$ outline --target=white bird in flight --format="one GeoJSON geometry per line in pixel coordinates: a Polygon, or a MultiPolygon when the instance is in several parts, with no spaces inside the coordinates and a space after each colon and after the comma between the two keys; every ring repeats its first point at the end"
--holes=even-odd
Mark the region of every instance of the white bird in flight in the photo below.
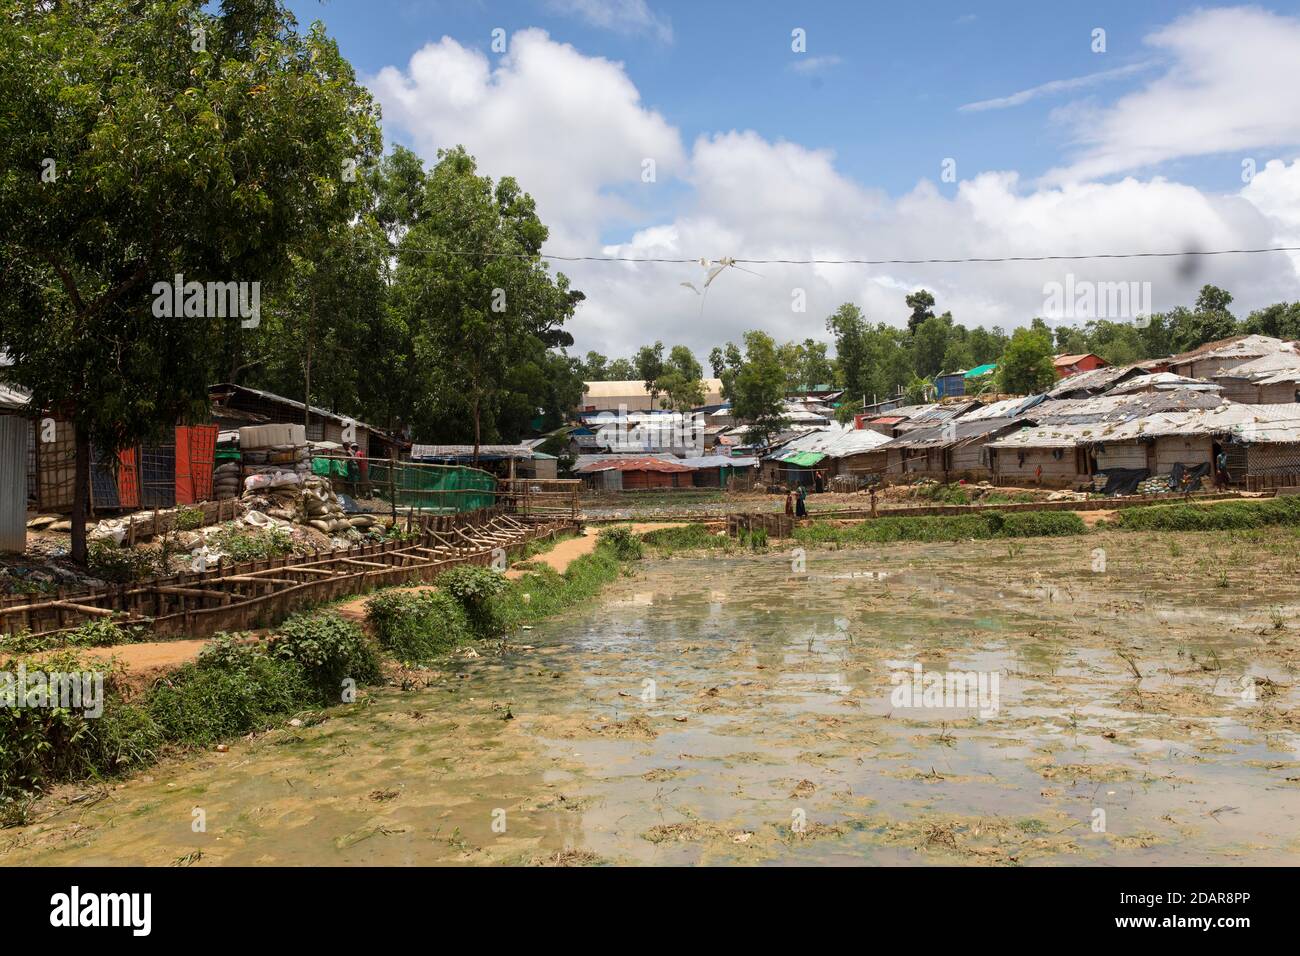
{"type": "Polygon", "coordinates": [[[692,282],[684,281],[678,284],[702,296],[701,309],[701,315],[704,307],[704,300],[707,296],[708,289],[715,278],[728,268],[734,268],[755,275],[759,274],[738,265],[733,257],[723,257],[713,262],[706,258],[702,257],[698,260],[699,265],[706,270],[703,294],[692,282]]]}

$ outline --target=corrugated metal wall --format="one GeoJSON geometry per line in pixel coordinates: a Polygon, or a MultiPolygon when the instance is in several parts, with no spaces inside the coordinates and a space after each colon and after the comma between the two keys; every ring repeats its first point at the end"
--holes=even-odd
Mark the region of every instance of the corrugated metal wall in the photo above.
{"type": "Polygon", "coordinates": [[[27,510],[27,458],[29,425],[26,418],[4,414],[0,419],[0,551],[20,553],[25,550],[27,510]]]}

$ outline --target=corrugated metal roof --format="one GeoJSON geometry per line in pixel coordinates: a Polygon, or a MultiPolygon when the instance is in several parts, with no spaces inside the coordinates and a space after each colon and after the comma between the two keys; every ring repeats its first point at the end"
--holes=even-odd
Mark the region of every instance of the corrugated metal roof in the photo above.
{"type": "Polygon", "coordinates": [[[1183,364],[1193,361],[1201,361],[1219,358],[1264,356],[1276,351],[1288,349],[1292,343],[1271,336],[1257,335],[1234,336],[1204,344],[1188,352],[1178,354],[1166,360],[1167,364],[1183,364]]]}
{"type": "Polygon", "coordinates": [[[0,384],[0,411],[13,412],[26,411],[31,394],[23,390],[0,384]]]}
{"type": "Polygon", "coordinates": [[[1066,366],[1073,365],[1084,359],[1092,357],[1104,362],[1100,357],[1092,353],[1083,353],[1079,354],[1069,354],[1056,356],[1053,360],[1054,366],[1066,366]]]}
{"type": "Polygon", "coordinates": [[[864,453],[876,450],[889,441],[889,437],[875,431],[866,429],[848,428],[841,436],[823,450],[832,458],[841,458],[864,453]]]}
{"type": "Polygon", "coordinates": [[[1047,398],[1058,398],[1076,392],[1082,392],[1096,394],[1101,392],[1125,378],[1140,374],[1144,371],[1137,363],[1123,366],[1107,366],[1077,373],[1061,379],[1046,392],[1047,398]]]}
{"type": "MultiPolygon", "coordinates": [[[[411,460],[422,459],[451,458],[471,457],[474,452],[474,445],[413,445],[411,451],[411,460]]],[[[526,459],[533,457],[533,449],[527,445],[491,444],[484,444],[479,446],[480,457],[491,457],[500,458],[509,457],[526,459]]]]}
{"type": "Polygon", "coordinates": [[[979,439],[1015,425],[1017,420],[1009,418],[968,420],[962,419],[949,423],[913,430],[880,447],[885,450],[901,448],[942,447],[961,444],[979,439]]]}
{"type": "Polygon", "coordinates": [[[671,461],[656,457],[637,457],[613,458],[604,461],[592,462],[584,466],[577,467],[575,471],[586,474],[607,471],[639,471],[673,473],[687,472],[694,470],[678,461],[671,461]]]}
{"type": "Polygon", "coordinates": [[[1045,392],[1027,397],[1017,397],[1005,399],[968,412],[961,417],[961,421],[975,421],[996,418],[1013,418],[1026,413],[1030,409],[1043,402],[1046,398],[1045,392]]]}
{"type": "Polygon", "coordinates": [[[1199,379],[1190,378],[1167,372],[1162,372],[1135,376],[1120,383],[1106,392],[1105,396],[1114,396],[1130,394],[1151,388],[1164,391],[1185,388],[1197,391],[1215,392],[1221,390],[1221,386],[1199,379]]]}
{"type": "Polygon", "coordinates": [[[1161,412],[1215,408],[1224,400],[1215,394],[1185,389],[1176,389],[1169,391],[1093,397],[1084,399],[1061,399],[1045,401],[1033,409],[1031,416],[1038,425],[1114,423],[1161,412]]]}
{"type": "Polygon", "coordinates": [[[686,457],[681,459],[681,463],[693,469],[707,469],[719,467],[748,468],[758,464],[758,459],[753,457],[713,455],[709,456],[686,457]]]}
{"type": "Polygon", "coordinates": [[[1224,402],[1213,408],[1158,412],[1122,421],[1046,425],[1022,430],[1000,438],[989,444],[999,447],[1071,447],[1075,445],[1127,441],[1165,436],[1231,436],[1247,443],[1300,443],[1300,404],[1252,405],[1224,402]]]}

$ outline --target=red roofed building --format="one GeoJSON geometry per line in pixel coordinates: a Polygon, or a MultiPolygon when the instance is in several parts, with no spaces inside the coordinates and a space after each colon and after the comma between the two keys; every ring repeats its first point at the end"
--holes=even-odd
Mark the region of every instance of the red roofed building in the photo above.
{"type": "Polygon", "coordinates": [[[1064,378],[1078,373],[1108,366],[1108,363],[1096,355],[1091,353],[1083,354],[1069,354],[1056,356],[1053,361],[1058,378],[1064,378]]]}

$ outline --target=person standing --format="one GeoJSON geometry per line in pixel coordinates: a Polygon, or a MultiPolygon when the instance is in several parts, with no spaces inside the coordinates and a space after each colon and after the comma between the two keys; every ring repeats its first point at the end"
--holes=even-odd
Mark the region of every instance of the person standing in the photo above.
{"type": "Polygon", "coordinates": [[[797,491],[796,498],[796,517],[801,518],[806,518],[808,514],[805,501],[807,492],[806,491],[806,485],[800,484],[797,491]]]}
{"type": "Polygon", "coordinates": [[[794,512],[794,502],[793,493],[788,486],[785,499],[785,514],[788,516],[792,516],[794,512]]]}
{"type": "Polygon", "coordinates": [[[1218,445],[1218,452],[1215,457],[1215,483],[1216,487],[1222,490],[1227,490],[1230,481],[1230,477],[1228,471],[1228,462],[1225,449],[1218,445]]]}
{"type": "MultiPolygon", "coordinates": [[[[354,456],[357,462],[360,481],[364,489],[368,481],[368,462],[366,454],[362,450],[358,443],[354,442],[353,445],[354,456]]],[[[358,489],[357,496],[368,496],[368,492],[358,489]]]]}

